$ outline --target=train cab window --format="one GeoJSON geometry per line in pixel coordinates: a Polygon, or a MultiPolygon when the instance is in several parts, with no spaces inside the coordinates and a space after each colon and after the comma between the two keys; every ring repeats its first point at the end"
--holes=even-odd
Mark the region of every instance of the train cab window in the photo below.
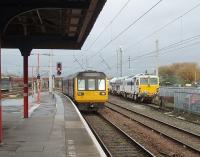
{"type": "Polygon", "coordinates": [[[88,90],[95,90],[95,79],[88,79],[88,90]]]}
{"type": "Polygon", "coordinates": [[[98,90],[105,90],[105,79],[98,79],[98,90]]]}
{"type": "Polygon", "coordinates": [[[85,80],[83,79],[78,79],[78,90],[85,90],[85,80]]]}
{"type": "Polygon", "coordinates": [[[150,84],[153,85],[157,85],[158,83],[158,79],[156,78],[150,78],[150,84]]]}
{"type": "Polygon", "coordinates": [[[148,85],[148,78],[140,78],[140,84],[143,85],[148,85]]]}

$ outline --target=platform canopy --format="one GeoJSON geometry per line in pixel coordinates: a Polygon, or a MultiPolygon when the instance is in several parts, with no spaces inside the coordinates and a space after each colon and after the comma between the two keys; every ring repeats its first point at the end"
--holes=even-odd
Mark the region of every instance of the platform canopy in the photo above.
{"type": "Polygon", "coordinates": [[[39,49],[80,49],[90,32],[96,20],[106,1],[107,0],[0,0],[0,28],[2,40],[2,48],[39,49]]]}

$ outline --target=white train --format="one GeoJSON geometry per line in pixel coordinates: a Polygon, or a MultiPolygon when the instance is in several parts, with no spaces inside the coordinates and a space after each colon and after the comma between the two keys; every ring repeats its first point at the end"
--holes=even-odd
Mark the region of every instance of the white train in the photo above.
{"type": "Polygon", "coordinates": [[[159,77],[155,75],[141,74],[137,74],[139,75],[131,76],[127,77],[127,76],[124,77],[114,78],[110,80],[110,85],[109,92],[112,94],[116,95],[120,95],[126,98],[129,98],[135,101],[143,101],[145,100],[152,101],[153,97],[157,95],[159,91],[159,77]]]}

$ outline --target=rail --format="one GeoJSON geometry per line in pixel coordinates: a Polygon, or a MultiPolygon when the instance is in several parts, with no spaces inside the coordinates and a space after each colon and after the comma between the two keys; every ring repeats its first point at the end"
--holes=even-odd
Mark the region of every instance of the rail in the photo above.
{"type": "MultiPolygon", "coordinates": [[[[131,113],[133,113],[140,116],[141,118],[145,118],[154,122],[154,123],[158,123],[162,124],[162,127],[166,126],[174,129],[180,133],[184,134],[183,138],[184,137],[191,137],[195,139],[194,141],[200,139],[200,135],[198,134],[192,133],[182,128],[179,128],[175,126],[164,122],[154,118],[148,116],[141,113],[139,113],[128,108],[122,106],[118,104],[110,102],[106,102],[112,105],[116,106],[121,109],[122,109],[131,113]]],[[[200,153],[200,147],[198,147],[198,144],[195,148],[196,143],[192,146],[187,143],[183,142],[182,140],[175,137],[173,137],[166,133],[158,129],[158,128],[156,129],[153,127],[144,123],[145,119],[144,121],[136,119],[138,120],[132,118],[126,114],[122,113],[120,110],[107,105],[106,106],[106,107],[118,113],[119,113],[128,118],[130,118],[140,124],[161,134],[168,138],[173,140],[174,141],[179,142],[177,143],[184,145],[182,146],[186,146],[192,150],[198,153],[200,153]]],[[[190,138],[189,138],[187,139],[192,139],[190,138]]]]}
{"type": "Polygon", "coordinates": [[[148,150],[134,139],[127,134],[117,126],[107,119],[99,114],[93,114],[92,116],[88,115],[84,115],[84,117],[86,120],[88,124],[103,147],[105,151],[108,156],[115,156],[115,154],[123,154],[123,156],[126,156],[135,154],[135,156],[146,156],[155,157],[155,155],[148,150]],[[120,146],[124,149],[123,150],[119,150],[120,146]],[[115,138],[112,138],[113,135],[115,135],[115,138]],[[101,127],[101,129],[97,129],[99,128],[100,125],[101,127]],[[103,138],[102,136],[103,133],[103,138]],[[125,151],[128,150],[130,151],[125,151]],[[119,152],[122,151],[124,152],[119,152]]]}

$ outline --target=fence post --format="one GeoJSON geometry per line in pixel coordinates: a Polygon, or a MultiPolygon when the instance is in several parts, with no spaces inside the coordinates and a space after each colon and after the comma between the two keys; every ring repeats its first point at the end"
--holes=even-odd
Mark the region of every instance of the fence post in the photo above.
{"type": "Polygon", "coordinates": [[[160,108],[164,107],[163,106],[163,96],[160,96],[160,108]]]}

